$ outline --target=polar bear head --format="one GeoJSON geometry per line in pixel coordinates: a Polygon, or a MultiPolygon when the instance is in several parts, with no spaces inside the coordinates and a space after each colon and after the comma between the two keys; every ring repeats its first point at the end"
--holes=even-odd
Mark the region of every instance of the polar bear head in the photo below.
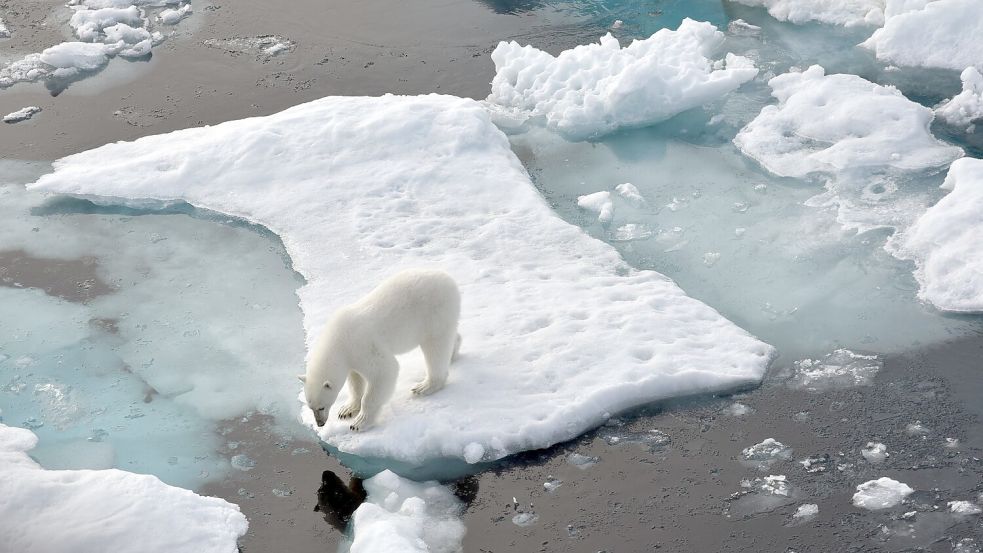
{"type": "Polygon", "coordinates": [[[299,375],[299,379],[304,383],[305,396],[308,406],[312,409],[317,426],[321,427],[325,424],[328,415],[328,411],[335,401],[339,393],[339,387],[328,380],[318,381],[308,378],[307,375],[299,375]]]}

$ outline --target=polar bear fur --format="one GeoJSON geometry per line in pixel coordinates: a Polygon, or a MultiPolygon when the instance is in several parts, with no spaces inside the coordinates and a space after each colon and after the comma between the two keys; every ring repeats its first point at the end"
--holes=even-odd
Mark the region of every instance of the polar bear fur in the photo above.
{"type": "Polygon", "coordinates": [[[396,355],[421,347],[427,366],[426,378],[411,390],[416,394],[425,395],[440,390],[446,381],[450,364],[457,356],[461,341],[457,331],[460,308],[460,295],[457,285],[447,273],[435,270],[412,269],[403,271],[387,279],[359,301],[338,310],[327,323],[315,342],[307,362],[306,374],[300,377],[304,384],[306,400],[313,412],[318,426],[323,426],[343,384],[348,382],[350,401],[337,412],[340,419],[352,418],[350,428],[354,431],[364,430],[374,424],[382,407],[394,391],[399,369],[396,355]]]}

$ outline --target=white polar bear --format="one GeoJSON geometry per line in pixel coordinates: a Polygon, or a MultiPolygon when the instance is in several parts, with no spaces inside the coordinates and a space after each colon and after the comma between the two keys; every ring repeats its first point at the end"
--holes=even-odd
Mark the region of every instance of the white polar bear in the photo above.
{"type": "Polygon", "coordinates": [[[340,419],[354,417],[349,428],[355,431],[363,430],[374,424],[381,408],[393,393],[399,368],[395,355],[405,353],[419,346],[426,358],[427,377],[412,389],[414,393],[423,395],[432,393],[442,388],[446,382],[449,366],[457,357],[461,339],[457,331],[460,308],[460,295],[456,284],[449,274],[435,270],[412,269],[403,271],[386,280],[358,302],[339,309],[327,323],[315,342],[307,362],[306,375],[301,375],[307,402],[319,427],[325,425],[328,411],[337,398],[342,385],[347,379],[351,400],[337,412],[340,419]]]}

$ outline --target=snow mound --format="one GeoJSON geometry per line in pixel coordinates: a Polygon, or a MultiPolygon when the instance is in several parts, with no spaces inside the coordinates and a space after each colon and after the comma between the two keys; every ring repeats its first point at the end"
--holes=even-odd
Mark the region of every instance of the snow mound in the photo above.
{"type": "MultiPolygon", "coordinates": [[[[432,95],[420,97],[329,97],[270,115],[108,145],[56,161],[55,170],[30,187],[83,196],[104,196],[100,201],[149,206],[176,199],[262,224],[281,237],[297,271],[308,280],[298,291],[309,345],[333,310],[352,302],[397,270],[421,265],[441,267],[454,275],[462,290],[462,356],[452,368],[447,387],[430,397],[413,397],[409,388],[423,376],[423,360],[418,351],[404,357],[396,393],[383,412],[378,427],[356,434],[332,414],[320,437],[344,452],[418,463],[440,457],[486,461],[568,440],[605,421],[611,414],[654,400],[756,384],[761,378],[774,352],[657,273],[629,268],[612,248],[559,219],[544,202],[482,104],[466,99],[432,95]]],[[[313,415],[305,408],[302,415],[313,426],[313,415]]]]}
{"type": "Polygon", "coordinates": [[[28,456],[27,452],[36,446],[37,438],[31,431],[0,424],[0,533],[3,537],[4,550],[21,553],[129,551],[138,550],[144,553],[171,553],[178,551],[233,553],[237,552],[237,539],[247,531],[247,522],[237,506],[218,498],[199,496],[191,491],[166,485],[154,476],[136,474],[115,469],[58,471],[44,470],[28,456]]]}
{"type": "Polygon", "coordinates": [[[915,491],[905,484],[887,477],[866,482],[857,486],[857,490],[852,499],[854,506],[870,510],[879,510],[897,506],[909,495],[915,491]]]}
{"type": "Polygon", "coordinates": [[[676,30],[662,29],[647,39],[634,41],[623,49],[617,39],[609,34],[601,38],[599,43],[579,46],[561,53],[557,57],[531,46],[521,46],[513,41],[500,43],[492,53],[496,71],[488,101],[521,118],[545,118],[546,125],[576,139],[595,137],[623,128],[650,125],[721,97],[755,76],[757,71],[752,62],[746,58],[730,54],[723,60],[714,61],[709,58],[723,43],[724,35],[711,24],[685,19],[676,30]]]}
{"type": "Polygon", "coordinates": [[[363,482],[368,498],[354,513],[352,519],[353,540],[349,553],[388,553],[392,552],[409,553],[452,553],[461,551],[465,527],[459,517],[463,510],[463,504],[448,489],[435,482],[419,483],[404,479],[387,470],[363,482]]]}
{"type": "Polygon", "coordinates": [[[33,106],[29,106],[10,113],[3,117],[3,122],[8,123],[17,123],[31,119],[34,115],[42,111],[41,107],[33,106]]]}
{"type": "Polygon", "coordinates": [[[753,7],[764,7],[772,17],[779,20],[800,24],[812,21],[849,27],[858,26],[882,26],[885,18],[884,9],[885,0],[733,0],[739,3],[753,7]]]}
{"type": "Polygon", "coordinates": [[[889,167],[902,170],[916,170],[943,166],[962,155],[960,148],[946,145],[932,136],[928,128],[934,117],[932,110],[907,99],[895,87],[878,85],[854,75],[844,74],[827,75],[822,67],[815,65],[802,72],[790,72],[773,78],[768,82],[780,104],[764,107],[759,115],[740,131],[733,141],[741,151],[777,175],[802,178],[812,173],[837,173],[844,170],[868,167],[889,167]]]}
{"type": "Polygon", "coordinates": [[[888,243],[892,252],[903,259],[913,259],[917,265],[915,275],[920,285],[919,297],[944,311],[961,312],[983,312],[983,253],[978,246],[983,232],[983,159],[963,158],[952,163],[941,188],[951,191],[921,216],[915,223],[895,241],[888,243]]]}
{"type": "Polygon", "coordinates": [[[968,67],[961,74],[962,92],[936,108],[935,113],[943,120],[954,126],[973,128],[974,122],[983,121],[983,74],[974,67],[968,67]]]}
{"type": "Polygon", "coordinates": [[[983,19],[983,12],[979,0],[937,0],[926,4],[922,8],[906,11],[888,19],[882,28],[875,31],[871,37],[860,45],[875,52],[877,59],[899,65],[946,68],[960,71],[969,66],[973,66],[983,71],[983,19]]]}

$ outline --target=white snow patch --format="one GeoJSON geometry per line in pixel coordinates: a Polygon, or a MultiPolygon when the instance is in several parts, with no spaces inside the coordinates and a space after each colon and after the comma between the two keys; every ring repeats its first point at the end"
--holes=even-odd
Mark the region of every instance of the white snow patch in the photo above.
{"type": "Polygon", "coordinates": [[[487,101],[520,118],[544,118],[548,126],[575,138],[596,137],[624,127],[637,127],[653,124],[721,97],[756,76],[757,70],[748,58],[727,54],[724,61],[713,62],[709,57],[719,50],[725,35],[708,23],[685,19],[677,30],[663,29],[644,40],[636,40],[623,48],[617,39],[609,34],[601,38],[598,44],[582,45],[563,52],[557,57],[531,46],[521,46],[515,42],[501,42],[491,55],[497,69],[487,101]]]}
{"type": "Polygon", "coordinates": [[[794,372],[789,385],[795,388],[803,389],[813,392],[819,392],[834,388],[838,388],[869,385],[872,379],[882,366],[882,361],[875,355],[865,355],[856,353],[846,349],[838,349],[820,359],[806,359],[795,361],[793,365],[794,372]]]}
{"type": "Polygon", "coordinates": [[[404,479],[387,470],[363,482],[368,498],[352,515],[353,540],[349,553],[452,553],[461,551],[465,528],[459,517],[463,510],[461,503],[448,489],[435,482],[419,483],[404,479]]]}
{"type": "Polygon", "coordinates": [[[809,518],[814,516],[818,514],[819,508],[817,504],[801,504],[797,509],[792,516],[796,519],[800,519],[809,518]]]}
{"type": "Polygon", "coordinates": [[[219,498],[199,496],[191,491],[166,485],[154,476],[137,474],[114,469],[100,470],[43,470],[27,453],[37,445],[37,438],[31,431],[0,424],[0,513],[4,550],[22,553],[47,553],[53,551],[130,551],[137,543],[139,551],[147,553],[170,553],[177,551],[232,553],[237,552],[237,539],[247,531],[247,522],[237,506],[219,498]]]}
{"type": "Polygon", "coordinates": [[[983,510],[976,504],[970,501],[961,500],[959,501],[952,501],[948,502],[949,510],[954,514],[966,516],[980,514],[983,510]]]}
{"type": "Polygon", "coordinates": [[[974,67],[967,67],[961,74],[962,92],[947,101],[935,109],[935,114],[951,125],[962,127],[967,127],[983,120],[983,74],[974,67]]]}
{"type": "Polygon", "coordinates": [[[860,45],[873,51],[879,60],[905,66],[937,67],[960,71],[969,66],[973,66],[983,71],[983,19],[983,12],[979,0],[938,0],[926,4],[920,9],[913,9],[892,17],[868,39],[860,45]]]}
{"type": "Polygon", "coordinates": [[[578,206],[598,214],[598,221],[602,223],[608,223],[613,219],[614,213],[614,205],[612,201],[610,192],[606,191],[600,191],[594,193],[578,197],[578,206]]]}
{"type": "Polygon", "coordinates": [[[849,27],[858,26],[881,26],[884,22],[884,0],[733,0],[748,6],[765,8],[772,17],[779,20],[800,24],[812,21],[849,27]]]}
{"type": "MultiPolygon", "coordinates": [[[[113,144],[57,160],[54,171],[29,187],[84,196],[104,196],[97,201],[149,206],[177,199],[264,225],[281,237],[296,269],[308,282],[298,290],[309,344],[332,311],[355,300],[398,269],[423,265],[442,267],[454,275],[462,290],[462,356],[452,369],[447,387],[430,397],[415,397],[408,391],[423,375],[423,358],[418,352],[403,357],[399,383],[376,428],[358,434],[332,416],[319,435],[341,451],[418,463],[437,457],[464,458],[472,442],[483,446],[485,461],[567,440],[605,422],[610,414],[659,399],[758,383],[774,351],[682,291],[662,274],[628,268],[613,249],[559,219],[548,207],[481,104],[465,99],[434,95],[422,97],[328,97],[275,114],[113,144]],[[603,370],[605,385],[598,385],[597,370],[603,370]]],[[[313,426],[313,415],[304,407],[301,414],[313,426]]]]}
{"type": "Polygon", "coordinates": [[[3,117],[3,122],[8,123],[16,123],[31,119],[36,114],[42,111],[41,107],[33,106],[29,106],[10,113],[3,117]]]}
{"type": "Polygon", "coordinates": [[[983,159],[963,158],[953,162],[941,187],[950,192],[927,211],[905,232],[896,239],[889,242],[890,252],[903,259],[913,259],[916,265],[915,275],[920,285],[919,297],[929,302],[941,310],[955,312],[983,312],[983,252],[980,248],[980,238],[983,234],[983,159]]]}
{"type": "Polygon", "coordinates": [[[857,486],[857,491],[854,495],[852,501],[855,506],[870,510],[879,510],[894,507],[900,504],[904,498],[914,492],[912,488],[905,484],[887,477],[877,479],[866,482],[857,486]]]}
{"type": "Polygon", "coordinates": [[[866,446],[861,451],[862,456],[870,463],[876,464],[884,462],[890,454],[887,452],[887,448],[885,444],[878,442],[868,442],[866,446]]]}

